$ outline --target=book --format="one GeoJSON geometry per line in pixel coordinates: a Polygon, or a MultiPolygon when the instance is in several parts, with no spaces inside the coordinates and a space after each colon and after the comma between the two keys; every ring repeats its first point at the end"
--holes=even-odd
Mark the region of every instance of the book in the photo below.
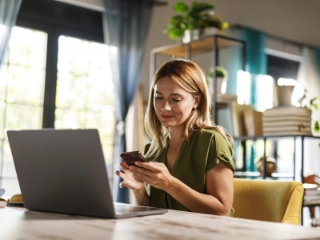
{"type": "Polygon", "coordinates": [[[263,135],[263,131],[262,124],[260,123],[245,123],[245,128],[247,137],[248,136],[258,136],[263,135]]]}
{"type": "Polygon", "coordinates": [[[246,109],[245,109],[243,113],[245,126],[245,132],[247,136],[252,136],[263,135],[262,118],[262,112],[255,111],[254,109],[250,108],[246,109]]]}
{"type": "Polygon", "coordinates": [[[273,123],[278,122],[276,123],[283,122],[289,122],[287,123],[293,122],[291,123],[300,122],[311,122],[311,115],[307,116],[301,116],[289,115],[281,116],[283,115],[273,116],[267,116],[263,115],[262,118],[262,122],[267,123],[273,123]]]}
{"type": "Polygon", "coordinates": [[[279,131],[281,132],[286,131],[284,132],[291,131],[295,131],[304,133],[307,132],[312,132],[310,126],[303,126],[305,127],[297,126],[263,126],[263,131],[268,131],[266,132],[275,131],[279,131]]]}
{"type": "Polygon", "coordinates": [[[288,136],[292,135],[297,136],[310,136],[313,134],[310,132],[292,131],[272,131],[268,130],[268,131],[263,130],[263,135],[268,136],[288,136]]]}
{"type": "Polygon", "coordinates": [[[305,201],[313,200],[317,200],[320,201],[320,195],[308,196],[305,195],[304,198],[305,201]]]}
{"type": "Polygon", "coordinates": [[[224,94],[218,93],[217,95],[217,99],[216,99],[218,103],[227,103],[237,101],[237,98],[239,98],[235,95],[230,94],[226,93],[224,94]]]}
{"type": "Polygon", "coordinates": [[[23,206],[23,199],[21,194],[14,194],[14,195],[10,197],[6,197],[4,196],[0,197],[0,207],[11,206],[23,206]]]}
{"type": "Polygon", "coordinates": [[[311,117],[303,118],[298,118],[290,117],[286,118],[278,117],[267,117],[269,118],[263,117],[262,120],[263,123],[266,124],[278,124],[276,125],[284,124],[288,125],[288,124],[292,125],[301,124],[311,124],[311,117]]]}
{"type": "Polygon", "coordinates": [[[283,116],[287,115],[300,116],[311,116],[311,110],[308,109],[303,107],[287,106],[280,106],[276,107],[265,110],[265,112],[263,112],[263,116],[283,116]]]}
{"type": "Polygon", "coordinates": [[[304,205],[316,205],[320,204],[320,198],[319,200],[315,199],[311,200],[304,200],[304,205]]]}
{"type": "Polygon", "coordinates": [[[243,105],[236,103],[238,102],[233,102],[229,104],[231,105],[230,106],[232,121],[234,132],[234,136],[242,136],[246,135],[246,128],[244,120],[244,112],[249,109],[253,109],[251,105],[243,105]]]}
{"type": "Polygon", "coordinates": [[[262,121],[262,117],[263,113],[258,111],[256,111],[253,109],[248,109],[244,110],[244,119],[245,123],[249,123],[247,124],[254,123],[261,123],[262,121]]]}
{"type": "Polygon", "coordinates": [[[279,130],[284,129],[289,129],[301,131],[305,131],[309,129],[311,129],[311,123],[303,123],[289,124],[291,123],[286,124],[285,122],[281,122],[277,123],[262,123],[263,128],[266,129],[275,129],[279,130]]]}

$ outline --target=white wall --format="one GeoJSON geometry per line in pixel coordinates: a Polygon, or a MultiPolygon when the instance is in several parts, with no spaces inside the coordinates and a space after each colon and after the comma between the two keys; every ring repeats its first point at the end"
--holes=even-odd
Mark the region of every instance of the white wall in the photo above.
{"type": "MultiPolygon", "coordinates": [[[[215,5],[215,14],[219,15],[223,20],[233,24],[238,24],[250,27],[265,32],[271,36],[276,36],[293,41],[307,44],[320,46],[320,32],[318,29],[320,22],[318,15],[320,8],[320,0],[208,0],[215,5]]],[[[145,87],[144,96],[147,97],[148,91],[150,53],[151,49],[157,47],[177,42],[170,39],[162,32],[168,18],[173,15],[172,6],[177,0],[167,0],[168,5],[164,7],[154,7],[153,18],[151,22],[149,35],[146,47],[146,51],[140,78],[140,83],[145,87]]],[[[271,38],[267,40],[268,48],[284,51],[296,55],[300,55],[300,50],[297,46],[286,41],[281,41],[271,38]]],[[[186,3],[190,3],[195,0],[185,0],[186,3]]],[[[225,34],[231,35],[230,31],[225,34]]]]}
{"type": "MultiPolygon", "coordinates": [[[[215,5],[215,13],[220,16],[222,20],[227,21],[231,24],[238,24],[250,27],[267,33],[279,37],[297,42],[320,47],[320,33],[319,29],[320,19],[319,15],[320,5],[320,0],[207,0],[215,5]]],[[[146,99],[148,94],[149,72],[149,58],[151,49],[153,48],[175,43],[176,41],[170,39],[162,32],[168,18],[173,14],[172,7],[176,0],[163,0],[169,3],[167,6],[159,7],[154,8],[152,20],[150,24],[149,32],[140,79],[140,83],[144,86],[144,95],[146,99]]],[[[300,49],[295,46],[284,41],[280,41],[272,39],[267,40],[268,47],[298,55],[300,54],[300,49]]],[[[103,11],[103,0],[58,0],[88,8],[103,11]]],[[[189,4],[195,0],[183,0],[189,4]]]]}

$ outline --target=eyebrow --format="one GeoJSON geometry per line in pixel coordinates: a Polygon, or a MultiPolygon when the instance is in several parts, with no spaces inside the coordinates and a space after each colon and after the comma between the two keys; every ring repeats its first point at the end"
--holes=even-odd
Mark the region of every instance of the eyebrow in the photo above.
{"type": "MultiPolygon", "coordinates": [[[[182,97],[182,95],[177,93],[173,93],[169,95],[171,96],[175,96],[182,97]]],[[[157,91],[154,93],[164,95],[160,92],[157,91]]]]}

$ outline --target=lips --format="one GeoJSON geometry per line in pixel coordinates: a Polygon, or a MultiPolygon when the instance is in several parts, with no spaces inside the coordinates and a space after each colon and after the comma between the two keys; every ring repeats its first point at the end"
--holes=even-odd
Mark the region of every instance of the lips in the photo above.
{"type": "Polygon", "coordinates": [[[173,118],[173,116],[167,115],[160,115],[162,119],[167,120],[173,118]]]}

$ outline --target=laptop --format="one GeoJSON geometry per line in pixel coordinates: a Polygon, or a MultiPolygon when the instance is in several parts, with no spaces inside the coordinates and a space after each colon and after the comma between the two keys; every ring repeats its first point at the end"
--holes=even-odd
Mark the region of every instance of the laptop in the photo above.
{"type": "Polygon", "coordinates": [[[107,218],[119,218],[160,214],[166,213],[169,210],[159,208],[131,205],[113,202],[113,198],[111,192],[102,148],[98,131],[94,129],[61,130],[47,129],[42,129],[38,130],[8,130],[7,133],[17,175],[21,191],[23,197],[24,207],[30,210],[70,214],[107,218]]]}

